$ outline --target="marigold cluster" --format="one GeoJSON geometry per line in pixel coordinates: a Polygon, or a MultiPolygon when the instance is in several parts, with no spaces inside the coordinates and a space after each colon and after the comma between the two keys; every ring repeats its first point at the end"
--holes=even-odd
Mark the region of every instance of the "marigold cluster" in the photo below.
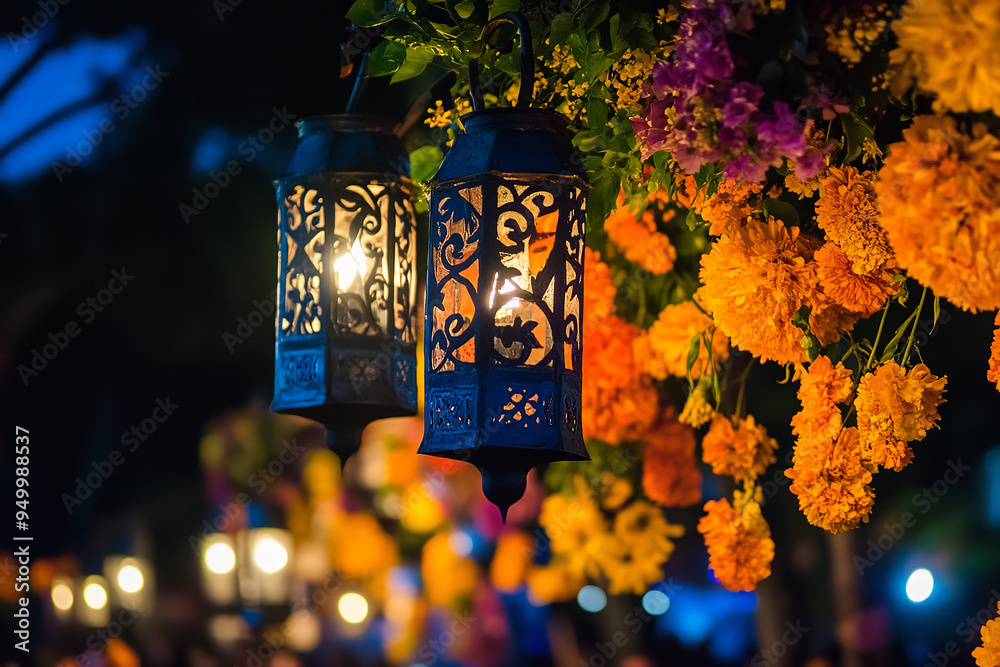
{"type": "Polygon", "coordinates": [[[698,190],[693,177],[687,176],[683,185],[690,205],[709,225],[709,233],[714,236],[731,233],[745,226],[752,210],[758,205],[763,196],[763,184],[755,182],[746,182],[734,179],[723,178],[713,194],[705,198],[704,191],[698,190]]]}
{"type": "Polygon", "coordinates": [[[880,224],[875,192],[876,176],[874,172],[862,173],[850,166],[830,167],[821,180],[821,196],[816,205],[816,221],[819,227],[824,230],[829,240],[836,244],[849,258],[853,271],[858,274],[867,274],[880,268],[892,259],[892,250],[880,224]]]}
{"type": "Polygon", "coordinates": [[[668,523],[659,507],[638,499],[616,514],[612,531],[605,536],[602,566],[609,581],[609,593],[614,594],[642,594],[651,584],[663,578],[663,566],[669,559],[675,548],[671,538],[681,537],[684,533],[683,526],[668,523]]]}
{"type": "Polygon", "coordinates": [[[886,30],[893,12],[884,2],[875,7],[865,4],[858,15],[845,14],[837,14],[838,20],[826,26],[827,36],[827,48],[831,51],[837,53],[848,66],[852,67],[860,62],[863,56],[871,51],[873,46],[886,30]]]}
{"type": "Polygon", "coordinates": [[[679,418],[680,422],[695,428],[699,428],[712,419],[715,411],[708,399],[708,393],[709,389],[704,377],[692,390],[686,400],[679,418]]]}
{"type": "Polygon", "coordinates": [[[649,376],[642,372],[635,357],[634,346],[640,330],[614,313],[615,288],[611,280],[609,267],[601,261],[598,253],[587,248],[585,258],[585,276],[583,334],[584,343],[583,372],[587,379],[583,389],[582,404],[582,422],[585,437],[599,439],[614,445],[641,437],[655,419],[658,408],[658,393],[649,376]]]}
{"type": "MultiPolygon", "coordinates": [[[[652,326],[638,337],[635,343],[635,356],[643,365],[644,371],[654,378],[662,380],[669,376],[686,377],[688,352],[693,338],[705,336],[713,326],[712,318],[708,316],[691,300],[665,306],[652,326]]],[[[729,358],[729,342],[720,331],[714,330],[711,336],[711,352],[703,343],[699,343],[699,353],[691,369],[691,377],[696,380],[709,366],[709,356],[716,366],[729,358]]]]}
{"type": "Polygon", "coordinates": [[[643,475],[642,480],[643,490],[650,499],[666,507],[685,507],[700,502],[702,477],[696,463],[695,454],[696,439],[693,429],[678,420],[672,408],[668,408],[662,418],[644,437],[643,475]]]}
{"type": "MultiPolygon", "coordinates": [[[[1000,619],[996,618],[990,620],[982,626],[980,630],[982,645],[973,650],[972,655],[976,662],[977,667],[1000,667],[1000,619]]],[[[998,603],[998,613],[1000,613],[1000,603],[998,603]]]]}
{"type": "Polygon", "coordinates": [[[867,458],[879,466],[898,471],[912,461],[912,451],[907,443],[925,438],[927,430],[936,426],[939,418],[938,407],[944,400],[943,395],[948,378],[934,376],[924,364],[919,364],[906,371],[893,360],[889,360],[875,371],[861,378],[854,405],[856,411],[860,442],[867,458]]]}
{"type": "Polygon", "coordinates": [[[705,506],[706,515],[700,519],[697,529],[704,537],[709,556],[709,566],[722,584],[731,591],[753,591],[758,582],[770,576],[775,544],[770,535],[770,529],[760,510],[759,500],[737,490],[734,497],[735,507],[726,499],[708,501],[705,506]]]}
{"type": "Polygon", "coordinates": [[[799,442],[818,443],[825,446],[832,443],[838,436],[842,427],[842,416],[838,404],[845,403],[849,398],[853,390],[851,371],[838,362],[835,367],[827,356],[821,355],[809,365],[808,370],[801,374],[797,395],[801,405],[800,411],[794,415],[791,421],[793,432],[799,442]]]}
{"type": "MultiPolygon", "coordinates": [[[[940,115],[917,117],[912,126],[903,132],[903,141],[891,145],[875,186],[881,219],[899,264],[912,277],[961,308],[973,311],[1000,309],[1000,217],[996,213],[1000,205],[1000,139],[988,133],[985,124],[975,123],[970,133],[960,130],[954,117],[940,115]]],[[[956,57],[973,60],[966,49],[953,51],[956,57]]]]}
{"type": "Polygon", "coordinates": [[[989,362],[989,368],[987,372],[987,377],[988,381],[996,383],[998,391],[1000,391],[1000,312],[998,312],[994,322],[997,328],[995,329],[994,334],[989,362]]]}
{"type": "Polygon", "coordinates": [[[936,96],[934,110],[940,112],[991,111],[1000,116],[1000,60],[996,53],[996,46],[1000,41],[1000,14],[992,0],[910,0],[892,26],[899,45],[890,55],[890,62],[899,68],[899,75],[893,83],[894,93],[898,95],[915,82],[919,90],[936,96]]]}
{"type": "Polygon", "coordinates": [[[471,598],[478,579],[478,569],[475,561],[456,555],[449,545],[449,532],[442,532],[435,535],[423,545],[421,564],[421,574],[424,587],[424,593],[431,605],[447,607],[453,606],[471,598]]]}
{"type": "Polygon", "coordinates": [[[708,431],[702,441],[703,460],[712,467],[714,474],[731,476],[738,480],[753,481],[763,473],[769,465],[775,462],[776,441],[768,436],[763,426],[756,424],[752,415],[742,419],[734,416],[729,418],[716,414],[708,431]]]}
{"type": "Polygon", "coordinates": [[[874,502],[874,492],[870,486],[875,468],[866,458],[855,427],[842,429],[836,441],[819,439],[799,440],[794,450],[793,467],[784,472],[792,480],[791,491],[798,497],[800,509],[810,524],[834,533],[849,531],[869,519],[874,502]]]}
{"type": "Polygon", "coordinates": [[[817,243],[800,234],[797,227],[788,228],[771,217],[768,222],[750,220],[744,229],[721,237],[701,260],[700,278],[703,284],[697,296],[723,333],[728,336],[734,345],[762,359],[786,363],[807,361],[801,344],[802,332],[792,321],[803,304],[810,307],[810,328],[824,346],[834,342],[860,318],[834,302],[818,288],[818,277],[813,256],[817,243]]]}
{"type": "Polygon", "coordinates": [[[627,204],[621,204],[610,213],[604,224],[604,228],[612,242],[624,252],[625,258],[654,274],[665,274],[672,269],[677,256],[676,251],[666,234],[658,232],[652,208],[648,208],[638,217],[630,210],[627,204]]]}

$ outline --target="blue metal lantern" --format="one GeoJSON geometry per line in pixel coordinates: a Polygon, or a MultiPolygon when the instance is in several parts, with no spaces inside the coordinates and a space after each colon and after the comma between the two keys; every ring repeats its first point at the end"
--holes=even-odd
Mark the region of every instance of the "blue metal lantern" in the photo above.
{"type": "Polygon", "coordinates": [[[297,123],[299,143],[276,185],[278,208],[278,304],[273,411],[303,416],[323,423],[328,428],[328,442],[343,464],[359,447],[362,429],[373,420],[416,413],[416,240],[407,155],[390,122],[352,114],[310,117],[297,123]]]}
{"type": "Polygon", "coordinates": [[[508,508],[524,494],[527,472],[536,465],[552,461],[588,459],[581,430],[582,306],[586,178],[567,132],[567,119],[553,112],[529,108],[533,74],[530,34],[519,14],[503,15],[486,27],[485,40],[504,23],[516,23],[521,35],[522,87],[515,107],[483,109],[476,60],[469,63],[473,111],[462,118],[465,130],[455,141],[430,185],[429,250],[425,326],[425,435],[419,453],[468,461],[481,470],[485,496],[499,508],[505,521],[508,508]]]}

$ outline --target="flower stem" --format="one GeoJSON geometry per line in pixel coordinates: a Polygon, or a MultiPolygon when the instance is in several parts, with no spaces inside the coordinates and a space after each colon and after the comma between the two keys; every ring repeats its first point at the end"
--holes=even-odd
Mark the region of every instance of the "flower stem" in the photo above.
{"type": "Polygon", "coordinates": [[[877,333],[868,359],[860,374],[863,375],[870,367],[873,361],[883,329],[889,308],[893,300],[888,299],[886,303],[877,333]]]}
{"type": "Polygon", "coordinates": [[[917,311],[909,336],[907,344],[902,361],[902,366],[905,367],[907,363],[910,352],[913,345],[916,329],[919,322],[920,314],[922,310],[927,292],[927,287],[924,287],[918,304],[917,311]]]}

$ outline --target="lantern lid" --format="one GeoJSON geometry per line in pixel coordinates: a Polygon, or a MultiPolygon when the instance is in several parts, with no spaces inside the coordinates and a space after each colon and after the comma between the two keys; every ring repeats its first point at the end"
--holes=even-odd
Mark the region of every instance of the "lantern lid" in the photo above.
{"type": "Polygon", "coordinates": [[[396,123],[388,118],[355,114],[334,114],[307,117],[297,121],[298,143],[280,178],[296,177],[324,171],[409,175],[408,156],[399,138],[394,131],[396,123]]]}
{"type": "Polygon", "coordinates": [[[573,146],[567,128],[569,120],[560,114],[549,110],[511,107],[494,107],[469,113],[463,116],[464,133],[458,135],[431,183],[440,183],[490,173],[528,174],[543,176],[561,176],[577,179],[580,186],[586,187],[586,173],[579,155],[573,146]]]}

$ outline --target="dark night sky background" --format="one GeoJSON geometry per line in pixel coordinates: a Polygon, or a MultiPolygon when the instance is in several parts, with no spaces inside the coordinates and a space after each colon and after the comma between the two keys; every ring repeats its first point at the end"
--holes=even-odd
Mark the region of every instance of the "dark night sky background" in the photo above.
{"type": "MultiPolygon", "coordinates": [[[[197,451],[205,423],[226,410],[270,400],[273,376],[273,324],[270,318],[230,353],[222,337],[271,296],[275,275],[275,206],[271,182],[294,146],[295,130],[289,126],[250,163],[236,151],[242,141],[267,126],[276,107],[296,116],[343,111],[352,81],[339,81],[339,43],[346,35],[345,2],[243,0],[220,18],[211,0],[145,3],[68,1],[40,35],[14,54],[8,38],[0,38],[0,234],[0,305],[0,400],[4,415],[0,440],[0,488],[13,489],[11,441],[15,424],[31,429],[32,526],[38,555],[76,554],[92,569],[114,548],[127,548],[131,526],[144,525],[153,542],[160,589],[197,587],[197,566],[186,540],[207,516],[197,451]],[[157,399],[168,397],[180,407],[70,516],[60,498],[116,448],[122,433],[151,415],[157,399]],[[228,159],[241,160],[242,172],[187,225],[179,211],[228,159]],[[58,179],[49,165],[106,117],[116,124],[80,167],[58,179]],[[9,77],[28,52],[47,49],[49,55],[71,48],[79,62],[92,58],[96,68],[44,68],[11,86],[9,77]],[[81,331],[26,387],[17,370],[72,320],[81,331]],[[124,120],[118,120],[111,104],[140,81],[146,65],[170,73],[124,120]],[[124,268],[136,278],[87,324],[77,306],[106,287],[113,271],[124,268]],[[94,44],[123,43],[121,63],[94,44]],[[26,140],[23,131],[54,113],[62,114],[26,140]],[[29,174],[19,170],[30,158],[43,165],[29,174]],[[30,94],[17,94],[17,86],[30,84],[30,94]]],[[[950,376],[941,429],[915,445],[915,463],[900,473],[887,472],[876,478],[877,504],[871,523],[855,535],[858,554],[904,511],[914,511],[913,495],[939,478],[957,457],[972,468],[862,580],[866,606],[885,610],[896,638],[917,638],[936,651],[965,616],[981,609],[1000,580],[995,558],[1000,520],[1000,451],[994,450],[1000,395],[985,379],[993,314],[968,315],[946,304],[947,320],[921,351],[933,372],[950,376]],[[920,564],[934,569],[942,592],[933,607],[917,608],[900,599],[905,574],[920,564]]],[[[829,568],[822,531],[807,526],[786,486],[766,508],[779,550],[772,582],[817,624],[830,623],[829,568]]],[[[780,442],[782,459],[792,443],[787,421],[797,408],[794,384],[776,385],[783,373],[772,365],[752,375],[749,408],[780,442]]],[[[415,81],[386,92],[384,80],[373,84],[368,106],[400,120],[427,82],[415,81]]],[[[704,567],[692,513],[676,556],[679,575],[704,567]]],[[[35,2],[7,2],[0,10],[2,34],[23,29],[23,18],[41,10],[35,2]]]]}

